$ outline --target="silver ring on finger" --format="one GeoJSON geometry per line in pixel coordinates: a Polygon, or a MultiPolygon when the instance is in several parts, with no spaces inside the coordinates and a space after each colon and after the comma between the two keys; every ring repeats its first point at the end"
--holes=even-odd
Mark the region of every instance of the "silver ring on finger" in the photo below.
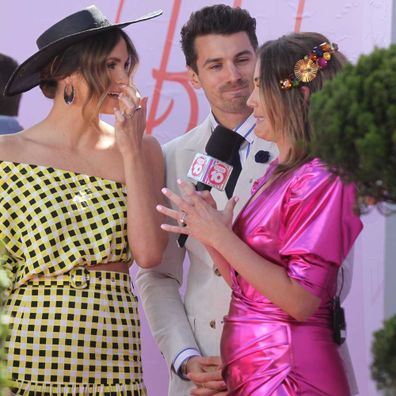
{"type": "Polygon", "coordinates": [[[186,225],[186,221],[185,221],[188,214],[185,212],[183,212],[179,220],[180,223],[184,225],[186,225]]]}

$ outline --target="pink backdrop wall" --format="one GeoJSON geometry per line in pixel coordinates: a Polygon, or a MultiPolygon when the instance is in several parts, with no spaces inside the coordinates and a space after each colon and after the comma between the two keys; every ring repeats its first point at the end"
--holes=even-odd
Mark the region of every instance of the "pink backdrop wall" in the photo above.
{"type": "MultiPolygon", "coordinates": [[[[179,47],[179,30],[192,11],[217,1],[157,0],[142,1],[138,0],[96,0],[95,4],[113,21],[133,19],[153,9],[162,8],[165,15],[153,21],[130,26],[126,30],[133,40],[141,56],[141,64],[136,76],[136,81],[142,92],[150,97],[148,130],[163,143],[184,132],[207,114],[208,107],[201,93],[192,90],[185,78],[184,58],[179,47]]],[[[361,53],[367,53],[375,46],[387,46],[390,42],[391,32],[392,0],[335,0],[328,2],[313,0],[240,0],[232,1],[223,0],[226,4],[239,5],[247,9],[256,17],[259,42],[274,38],[294,30],[322,32],[338,45],[353,63],[361,53]]],[[[360,389],[360,395],[369,396],[378,394],[369,378],[370,346],[372,332],[380,326],[384,315],[384,253],[385,219],[375,213],[363,217],[366,227],[356,244],[354,277],[350,294],[346,303],[350,347],[360,389]]],[[[1,0],[0,5],[0,52],[7,53],[21,62],[36,50],[35,40],[47,27],[68,14],[90,5],[94,1],[80,0],[21,0],[9,1],[1,0]]],[[[143,330],[143,358],[146,381],[150,395],[166,396],[167,380],[167,369],[162,358],[151,337],[143,315],[141,311],[143,330]]],[[[23,96],[20,115],[21,124],[28,126],[40,120],[49,111],[50,103],[37,88],[23,96]]]]}

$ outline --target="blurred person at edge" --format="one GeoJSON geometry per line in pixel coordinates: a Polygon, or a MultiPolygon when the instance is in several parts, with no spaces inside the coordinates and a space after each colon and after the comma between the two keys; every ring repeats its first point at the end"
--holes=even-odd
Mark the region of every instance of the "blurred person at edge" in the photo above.
{"type": "Polygon", "coordinates": [[[0,234],[1,264],[8,272],[12,281],[5,307],[10,317],[10,335],[5,343],[11,391],[15,394],[80,395],[147,395],[142,374],[139,316],[136,297],[131,289],[129,268],[134,258],[141,267],[151,267],[160,263],[168,235],[160,229],[161,218],[155,210],[155,205],[161,198],[160,190],[163,183],[163,159],[160,146],[153,137],[145,135],[147,97],[142,98],[131,80],[138,63],[138,55],[132,42],[122,28],[160,15],[162,11],[153,12],[135,20],[113,25],[94,5],[66,17],[49,28],[37,40],[39,51],[19,66],[7,84],[5,94],[15,95],[39,85],[45,95],[53,100],[52,108],[45,119],[20,133],[0,137],[0,176],[1,184],[0,205],[0,234]],[[115,115],[115,128],[100,120],[100,113],[115,115]]]}
{"type": "Polygon", "coordinates": [[[229,200],[224,210],[215,210],[216,203],[210,197],[197,194],[191,184],[180,180],[181,196],[167,189],[162,190],[177,209],[172,209],[159,205],[157,210],[176,220],[183,219],[185,226],[162,224],[163,229],[173,233],[183,232],[201,242],[208,250],[215,263],[232,290],[229,312],[225,318],[221,341],[222,373],[228,389],[228,395],[329,395],[346,396],[350,394],[347,377],[334,335],[332,325],[333,302],[337,292],[337,273],[363,226],[354,209],[356,202],[356,190],[353,184],[345,185],[340,178],[332,174],[320,160],[309,155],[308,146],[313,133],[308,116],[310,94],[317,91],[342,68],[345,58],[327,38],[318,33],[293,33],[265,43],[259,50],[254,76],[254,90],[247,102],[256,118],[255,135],[277,144],[280,156],[271,163],[265,175],[254,184],[251,197],[232,225],[233,211],[238,201],[235,197],[229,200]]]}
{"type": "MultiPolygon", "coordinates": [[[[171,189],[177,189],[177,178],[185,178],[196,153],[204,153],[206,144],[213,130],[220,124],[246,138],[240,149],[241,172],[235,186],[235,192],[241,199],[235,213],[249,196],[252,183],[264,173],[268,166],[267,162],[257,162],[255,157],[258,152],[265,153],[273,159],[278,155],[275,144],[254,136],[255,120],[246,102],[253,88],[253,75],[256,59],[257,39],[255,31],[256,23],[246,10],[225,5],[216,5],[203,8],[193,13],[181,30],[181,42],[191,83],[195,89],[203,89],[211,109],[206,119],[194,129],[163,146],[166,170],[166,185],[171,189]]],[[[178,248],[175,235],[169,238],[168,246],[160,266],[149,270],[138,270],[137,285],[151,330],[170,369],[169,396],[187,396],[190,392],[209,395],[225,392],[225,385],[221,377],[220,342],[224,316],[227,312],[230,299],[230,290],[203,245],[193,238],[188,238],[185,248],[178,248]],[[184,302],[179,292],[183,279],[183,261],[187,252],[190,262],[184,302]],[[206,392],[197,387],[206,384],[206,392]]],[[[211,190],[219,208],[224,208],[228,198],[225,191],[211,190]]]]}
{"type": "Polygon", "coordinates": [[[18,66],[17,61],[7,55],[0,53],[0,134],[7,134],[19,132],[23,129],[19,123],[17,117],[18,117],[21,95],[17,95],[10,97],[4,95],[4,89],[9,78],[18,66]]]}

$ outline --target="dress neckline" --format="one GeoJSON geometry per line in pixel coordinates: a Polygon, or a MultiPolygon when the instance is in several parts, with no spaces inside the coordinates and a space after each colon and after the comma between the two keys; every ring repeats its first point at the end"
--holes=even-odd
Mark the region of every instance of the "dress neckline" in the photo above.
{"type": "Polygon", "coordinates": [[[16,166],[27,166],[32,168],[45,169],[51,169],[58,172],[65,173],[73,174],[77,176],[82,176],[90,178],[95,178],[102,181],[112,183],[120,187],[125,188],[126,188],[126,184],[115,180],[106,178],[104,177],[93,175],[89,175],[84,173],[71,170],[68,170],[52,166],[36,164],[21,162],[6,160],[0,160],[0,163],[8,164],[12,164],[16,166]]]}

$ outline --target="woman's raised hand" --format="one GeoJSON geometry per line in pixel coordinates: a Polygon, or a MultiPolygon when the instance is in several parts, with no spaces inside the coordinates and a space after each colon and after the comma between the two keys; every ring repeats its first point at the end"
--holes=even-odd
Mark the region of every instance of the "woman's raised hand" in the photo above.
{"type": "Polygon", "coordinates": [[[162,189],[163,194],[177,207],[177,210],[171,209],[161,205],[157,205],[157,210],[163,214],[179,222],[180,225],[162,224],[161,228],[169,232],[176,233],[183,233],[192,236],[205,245],[215,247],[217,239],[223,233],[228,231],[231,227],[234,208],[238,200],[236,197],[231,198],[223,211],[219,211],[214,208],[210,199],[195,191],[193,184],[184,181],[178,180],[179,185],[182,195],[178,195],[167,188],[162,189]]]}
{"type": "Polygon", "coordinates": [[[122,155],[132,154],[141,149],[142,139],[146,126],[147,103],[148,99],[147,97],[141,98],[138,90],[134,86],[126,85],[122,85],[121,88],[123,92],[119,96],[119,108],[114,108],[115,120],[115,124],[116,140],[120,151],[122,155]]]}

